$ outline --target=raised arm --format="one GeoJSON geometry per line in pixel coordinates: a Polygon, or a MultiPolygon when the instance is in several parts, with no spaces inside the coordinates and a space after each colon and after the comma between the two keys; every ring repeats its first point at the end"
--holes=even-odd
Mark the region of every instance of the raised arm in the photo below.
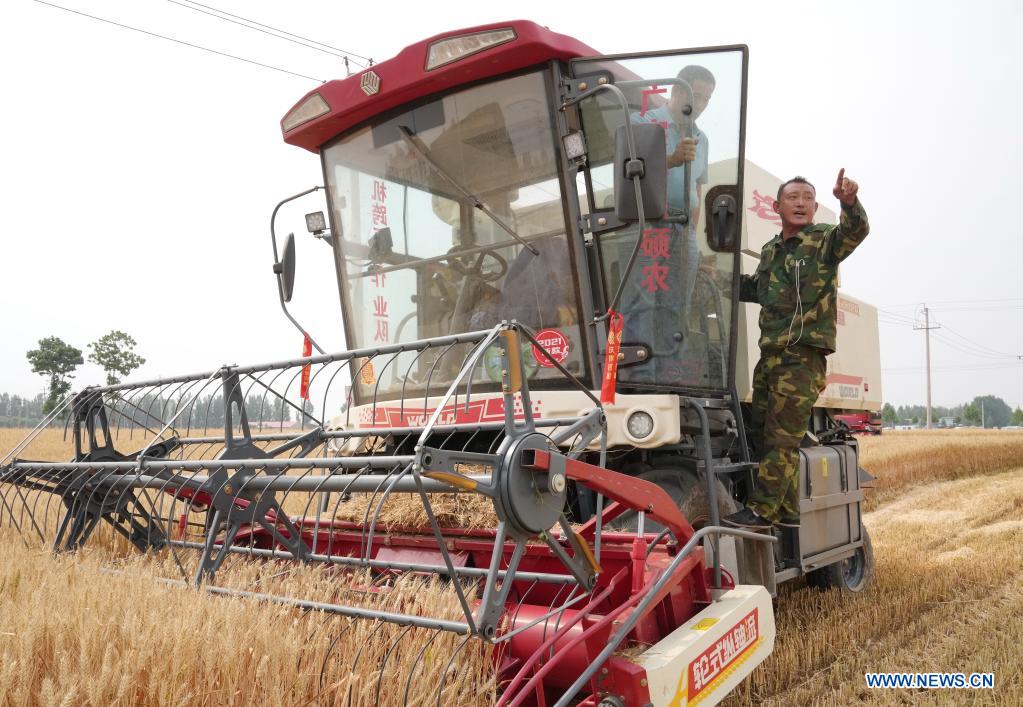
{"type": "Polygon", "coordinates": [[[858,199],[858,184],[845,176],[845,171],[843,167],[839,172],[833,191],[834,196],[839,199],[841,206],[840,223],[825,236],[823,255],[827,261],[836,264],[848,257],[870,232],[866,213],[858,199]]]}

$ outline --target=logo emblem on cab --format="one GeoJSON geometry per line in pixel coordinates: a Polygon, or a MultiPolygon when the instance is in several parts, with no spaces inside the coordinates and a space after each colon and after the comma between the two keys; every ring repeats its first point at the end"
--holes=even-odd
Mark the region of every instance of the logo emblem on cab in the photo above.
{"type": "Polygon", "coordinates": [[[370,70],[362,74],[360,82],[361,89],[368,97],[378,93],[380,86],[380,78],[374,71],[370,70]]]}

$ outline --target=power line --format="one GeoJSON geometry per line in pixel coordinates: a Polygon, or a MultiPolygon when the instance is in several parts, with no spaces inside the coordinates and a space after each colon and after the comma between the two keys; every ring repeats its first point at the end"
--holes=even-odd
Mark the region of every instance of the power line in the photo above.
{"type": "MultiPolygon", "coordinates": [[[[1012,363],[990,363],[990,364],[939,366],[932,367],[932,371],[945,373],[982,372],[1013,369],[1019,370],[1019,365],[1012,363]]],[[[906,374],[917,374],[926,368],[922,366],[915,367],[905,367],[883,368],[880,370],[886,374],[893,374],[897,375],[906,374]]]]}
{"type": "Polygon", "coordinates": [[[179,44],[221,56],[302,78],[323,83],[324,80],[295,72],[279,67],[238,56],[185,41],[96,16],[41,0],[33,0],[34,2],[94,20],[179,44]]]}
{"type": "Polygon", "coordinates": [[[942,324],[943,329],[963,340],[966,344],[949,339],[942,335],[935,335],[935,337],[947,345],[961,351],[981,358],[1000,359],[1020,359],[1021,355],[998,351],[982,345],[974,343],[973,341],[950,329],[946,325],[942,324]]]}
{"type": "Polygon", "coordinates": [[[358,58],[372,66],[373,62],[373,58],[367,57],[314,40],[268,25],[234,14],[191,0],[187,0],[190,4],[205,8],[229,17],[232,17],[245,22],[274,31],[287,36],[324,47],[351,57],[358,58]]]}
{"type": "MultiPolygon", "coordinates": [[[[941,327],[966,343],[957,342],[940,334],[934,334],[935,339],[960,352],[980,358],[995,359],[1020,359],[1020,355],[1010,353],[994,349],[971,339],[950,328],[942,322],[941,327]]],[[[918,320],[896,313],[884,310],[878,310],[879,322],[898,327],[912,326],[920,329],[918,320]]]]}
{"type": "Polygon", "coordinates": [[[1023,310],[1023,304],[1017,305],[1012,305],[1002,304],[1004,305],[974,306],[946,306],[940,307],[939,311],[943,313],[985,312],[1002,312],[1023,310]]]}
{"type": "MultiPolygon", "coordinates": [[[[335,51],[322,48],[309,43],[314,40],[301,41],[282,34],[290,34],[274,28],[270,31],[260,27],[269,27],[243,18],[238,18],[245,21],[240,21],[230,18],[235,16],[212,7],[210,12],[199,7],[209,7],[195,2],[198,7],[175,0],[167,0],[172,4],[228,22],[286,41],[330,55],[344,59],[347,66],[351,55],[344,53],[339,50],[335,51]]],[[[351,59],[351,62],[365,69],[364,64],[351,59]]]]}
{"type": "Polygon", "coordinates": [[[949,339],[935,335],[934,339],[950,349],[983,361],[1010,363],[1012,362],[1009,358],[1002,356],[993,356],[981,353],[959,346],[953,341],[949,339]]]}
{"type": "Polygon", "coordinates": [[[911,325],[916,323],[916,318],[906,316],[897,313],[879,309],[878,312],[879,319],[886,319],[889,321],[911,325]]]}
{"type": "MultiPolygon", "coordinates": [[[[930,303],[933,305],[966,305],[981,304],[1004,303],[1013,303],[1014,306],[1023,307],[1023,298],[995,298],[991,299],[955,300],[936,301],[930,303]]],[[[890,304],[884,306],[889,309],[901,307],[918,307],[920,302],[910,302],[908,303],[890,304]]]]}

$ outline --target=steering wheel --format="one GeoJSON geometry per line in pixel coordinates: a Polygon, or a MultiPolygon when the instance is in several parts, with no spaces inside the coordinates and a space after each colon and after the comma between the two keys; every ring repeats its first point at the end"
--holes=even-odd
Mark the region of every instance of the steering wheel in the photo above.
{"type": "MultiPolygon", "coordinates": [[[[492,249],[485,249],[477,253],[473,262],[471,254],[464,259],[457,256],[448,257],[445,262],[451,269],[463,276],[472,276],[486,283],[494,282],[502,278],[508,271],[508,261],[492,249]],[[492,269],[496,264],[496,270],[492,269]]],[[[454,247],[448,251],[449,256],[458,251],[458,247],[454,247]]]]}

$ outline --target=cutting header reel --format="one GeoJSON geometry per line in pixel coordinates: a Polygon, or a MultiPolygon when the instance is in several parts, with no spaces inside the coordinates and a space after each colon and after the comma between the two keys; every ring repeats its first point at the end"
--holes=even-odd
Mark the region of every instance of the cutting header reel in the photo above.
{"type": "Polygon", "coordinates": [[[712,603],[714,592],[699,541],[722,531],[745,537],[755,534],[710,527],[695,533],[667,493],[655,485],[587,462],[604,459],[604,410],[588,390],[593,408],[574,418],[544,419],[534,415],[521,353],[523,339],[540,346],[525,327],[505,322],[488,331],[254,366],[229,366],[196,375],[88,389],[64,401],[0,466],[1,520],[31,542],[47,542],[60,552],[96,545],[156,553],[178,576],[168,578],[207,590],[403,627],[395,639],[424,640],[421,631],[451,633],[492,643],[501,703],[545,702],[558,694],[563,705],[588,688],[591,702],[606,695],[651,702],[646,672],[633,660],[612,656],[617,648],[655,645],[712,603]],[[436,379],[451,381],[423,398],[388,400],[389,407],[428,406],[434,410],[425,424],[394,427],[352,426],[348,383],[368,368],[409,378],[428,352],[436,379]],[[452,595],[445,615],[426,615],[392,599],[399,584],[434,577],[430,584],[452,595]],[[63,419],[73,448],[71,461],[41,459],[47,428],[63,419]],[[458,414],[480,396],[501,399],[503,422],[459,423],[458,414]],[[285,561],[329,568],[312,596],[295,596],[294,571],[280,569],[285,561]],[[569,495],[584,486],[598,495],[598,514],[584,522],[567,514],[569,495]],[[659,524],[659,534],[611,532],[606,525],[628,510],[659,524]],[[496,354],[502,367],[499,390],[480,393],[482,358],[496,354]],[[262,560],[259,591],[231,578],[242,558],[262,560]],[[329,422],[317,417],[307,398],[319,400],[321,410],[349,410],[329,422]],[[469,527],[481,518],[490,519],[490,527],[469,527]]]}

